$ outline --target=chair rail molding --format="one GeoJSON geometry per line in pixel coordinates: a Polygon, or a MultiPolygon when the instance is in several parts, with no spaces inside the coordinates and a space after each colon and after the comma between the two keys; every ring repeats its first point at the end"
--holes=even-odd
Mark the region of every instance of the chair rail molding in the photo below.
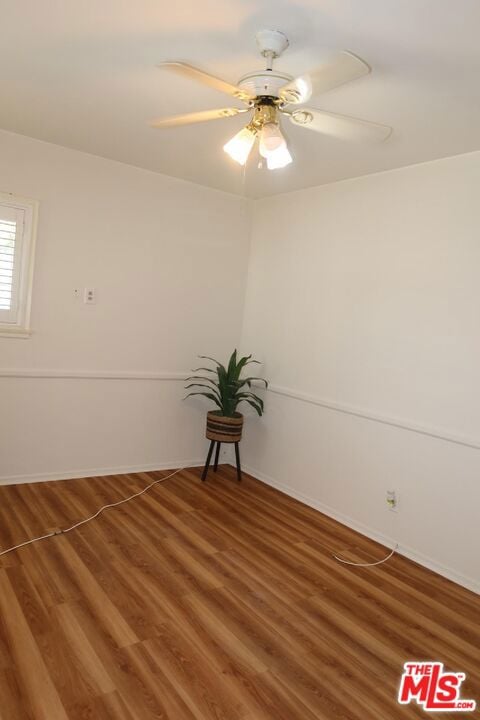
{"type": "Polygon", "coordinates": [[[376,412],[369,409],[338,402],[332,400],[311,395],[286,387],[274,385],[269,385],[268,392],[304,403],[318,406],[332,411],[357,417],[369,421],[391,426],[402,430],[432,437],[447,442],[456,444],[475,449],[480,449],[480,440],[458,434],[442,428],[416,423],[412,421],[376,412]]]}
{"type": "Polygon", "coordinates": [[[159,372],[149,371],[104,371],[82,370],[48,369],[5,369],[0,369],[0,378],[16,378],[59,379],[114,380],[147,380],[170,381],[184,381],[188,376],[189,372],[177,372],[163,371],[159,372]]]}
{"type": "MultiPolygon", "coordinates": [[[[458,434],[447,429],[414,422],[410,420],[387,415],[370,409],[339,402],[305,393],[294,389],[274,384],[269,384],[268,392],[300,402],[322,407],[328,410],[353,416],[369,421],[391,426],[407,432],[412,432],[474,449],[480,450],[480,439],[458,434]]],[[[35,379],[107,380],[166,381],[178,382],[186,380],[190,373],[189,371],[138,371],[134,370],[122,371],[69,370],[63,369],[42,369],[2,368],[0,372],[0,378],[35,379]]]]}

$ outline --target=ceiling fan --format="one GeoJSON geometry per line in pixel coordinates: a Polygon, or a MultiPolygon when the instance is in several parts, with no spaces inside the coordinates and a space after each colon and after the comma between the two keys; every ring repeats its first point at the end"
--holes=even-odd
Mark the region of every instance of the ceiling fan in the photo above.
{"type": "Polygon", "coordinates": [[[392,133],[390,127],[309,107],[297,107],[308,101],[312,95],[316,95],[370,73],[371,69],[364,61],[352,53],[345,50],[311,72],[295,78],[273,69],[273,60],[281,55],[289,45],[288,39],[281,31],[265,30],[257,33],[256,38],[260,52],[266,59],[266,69],[244,75],[236,86],[182,62],[168,61],[160,63],[159,67],[194,80],[231,96],[244,103],[245,108],[231,107],[160,118],[150,123],[153,128],[166,128],[230,117],[243,113],[252,113],[248,124],[226,143],[223,148],[230,157],[241,165],[245,165],[255,142],[258,137],[260,155],[265,158],[269,169],[281,168],[293,161],[280,125],[280,116],[286,116],[294,125],[338,138],[365,141],[383,141],[392,133]]]}

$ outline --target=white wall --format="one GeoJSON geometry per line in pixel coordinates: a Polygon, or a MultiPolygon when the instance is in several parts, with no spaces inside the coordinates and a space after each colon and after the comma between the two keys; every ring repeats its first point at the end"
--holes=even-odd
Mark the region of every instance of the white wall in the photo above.
{"type": "Polygon", "coordinates": [[[183,383],[177,379],[141,379],[147,374],[162,377],[190,370],[198,353],[226,355],[233,348],[240,335],[249,240],[249,206],[242,198],[13,134],[0,131],[0,190],[40,200],[40,209],[32,309],[33,336],[29,339],[0,338],[0,482],[40,477],[58,477],[105,470],[170,466],[174,463],[200,461],[206,449],[203,428],[205,406],[193,401],[181,404],[183,383]],[[85,306],[81,296],[85,286],[97,288],[98,304],[85,306]],[[87,376],[119,374],[125,379],[97,379],[87,376]],[[65,373],[88,377],[57,378],[65,373]],[[80,289],[80,298],[73,296],[76,288],[80,289]],[[27,377],[33,373],[49,377],[27,377]]]}
{"type": "Polygon", "coordinates": [[[265,375],[273,382],[264,419],[248,418],[242,452],[244,465],[259,476],[375,537],[400,544],[400,550],[470,587],[480,590],[478,507],[480,503],[480,335],[478,331],[480,244],[479,153],[256,201],[251,229],[250,206],[234,196],[0,131],[0,190],[37,198],[41,203],[30,340],[0,338],[0,483],[200,463],[207,447],[203,434],[205,406],[200,402],[182,403],[182,378],[200,352],[225,356],[240,339],[243,309],[243,348],[265,360],[265,375]],[[98,304],[87,307],[73,292],[88,285],[97,288],[98,304]],[[384,494],[391,487],[400,493],[400,511],[396,515],[385,509],[384,494]],[[244,297],[250,234],[252,239],[246,302],[244,297]]]}
{"type": "Polygon", "coordinates": [[[401,551],[480,591],[480,384],[479,380],[480,352],[479,314],[480,220],[480,152],[458,157],[261,200],[255,203],[251,254],[242,346],[266,361],[265,374],[272,382],[266,417],[258,424],[248,423],[243,455],[252,472],[376,537],[399,542],[401,551]],[[385,491],[392,488],[401,495],[398,515],[386,510],[385,491]]]}

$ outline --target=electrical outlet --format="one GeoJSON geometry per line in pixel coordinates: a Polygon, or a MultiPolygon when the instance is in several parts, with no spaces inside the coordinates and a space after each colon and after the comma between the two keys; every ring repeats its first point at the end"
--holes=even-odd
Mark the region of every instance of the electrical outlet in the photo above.
{"type": "Polygon", "coordinates": [[[389,510],[393,512],[398,512],[398,493],[394,490],[387,490],[386,495],[386,503],[389,510]]]}

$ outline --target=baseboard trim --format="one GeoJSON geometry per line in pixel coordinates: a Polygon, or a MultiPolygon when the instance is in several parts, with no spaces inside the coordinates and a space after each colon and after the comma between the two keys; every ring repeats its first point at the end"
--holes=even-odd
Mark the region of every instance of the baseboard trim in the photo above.
{"type": "Polygon", "coordinates": [[[197,459],[189,460],[174,460],[166,462],[161,461],[154,463],[129,466],[103,467],[101,468],[44,473],[27,475],[17,475],[0,477],[0,485],[12,485],[84,478],[126,474],[138,472],[147,472],[157,470],[161,470],[203,466],[204,460],[197,459]]]}
{"type": "MultiPolygon", "coordinates": [[[[394,538],[388,537],[321,502],[296,490],[290,486],[277,481],[270,476],[248,465],[243,465],[244,471],[257,479],[279,490],[289,496],[321,512],[335,520],[369,538],[391,548],[397,542],[394,538]]],[[[480,582],[475,580],[439,563],[431,558],[406,545],[399,544],[397,552],[403,556],[469,590],[480,595],[480,582]]]]}

